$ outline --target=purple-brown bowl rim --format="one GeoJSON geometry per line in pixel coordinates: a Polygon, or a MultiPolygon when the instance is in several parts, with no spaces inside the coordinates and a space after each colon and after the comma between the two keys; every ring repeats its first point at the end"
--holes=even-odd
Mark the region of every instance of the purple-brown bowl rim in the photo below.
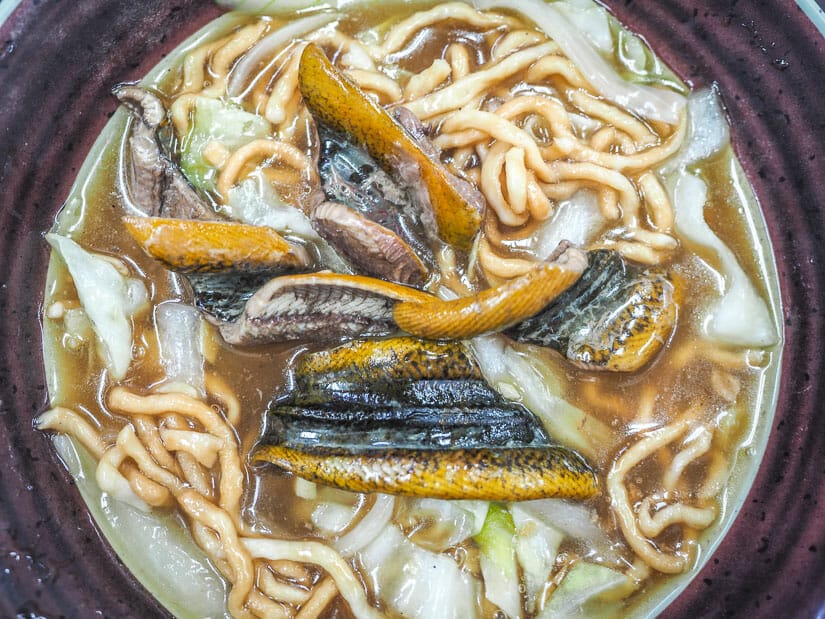
{"type": "MultiPolygon", "coordinates": [[[[38,320],[48,254],[42,236],[49,227],[89,149],[116,105],[109,95],[112,84],[139,79],[170,50],[220,12],[209,0],[121,2],[114,0],[81,0],[72,4],[23,0],[0,27],[0,317],[0,586],[0,617],[165,617],[169,614],[131,575],[99,533],[47,437],[32,428],[32,419],[47,406],[38,320]]],[[[819,616],[825,609],[825,467],[817,456],[825,452],[825,418],[818,413],[825,383],[821,378],[825,284],[825,201],[822,197],[825,184],[825,52],[822,35],[794,2],[775,0],[684,2],[645,2],[618,0],[605,2],[622,22],[641,33],[679,75],[696,86],[719,82],[733,126],[734,145],[762,206],[775,250],[782,292],[786,341],[778,408],[762,467],[734,525],[706,566],[664,614],[669,617],[819,616]]]]}

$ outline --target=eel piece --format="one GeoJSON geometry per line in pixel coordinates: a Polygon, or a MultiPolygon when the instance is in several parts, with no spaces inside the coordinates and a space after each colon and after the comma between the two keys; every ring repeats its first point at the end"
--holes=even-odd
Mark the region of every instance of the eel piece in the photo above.
{"type": "Polygon", "coordinates": [[[540,264],[525,274],[506,283],[483,291],[474,295],[449,301],[435,300],[422,303],[412,302],[398,303],[393,314],[396,322],[402,330],[413,335],[430,339],[462,339],[511,327],[537,314],[578,280],[587,267],[588,262],[584,251],[569,246],[552,262],[540,264]]]}
{"type": "Polygon", "coordinates": [[[589,267],[580,280],[538,314],[507,330],[505,334],[519,341],[555,348],[574,364],[587,369],[626,372],[636,371],[651,362],[672,336],[678,319],[679,291],[664,271],[653,269],[640,269],[627,264],[616,251],[598,250],[589,253],[589,267]]]}
{"type": "Polygon", "coordinates": [[[440,162],[433,160],[409,134],[399,122],[365,94],[333,65],[316,45],[310,43],[303,51],[299,66],[299,86],[305,102],[316,120],[351,137],[359,144],[389,173],[411,184],[411,193],[422,213],[432,212],[441,239],[463,250],[469,250],[480,227],[482,216],[478,203],[470,203],[450,180],[450,174],[440,162]]]}
{"type": "Polygon", "coordinates": [[[401,495],[447,499],[472,499],[494,501],[518,501],[550,498],[588,499],[600,493],[596,475],[580,455],[561,447],[546,447],[495,449],[422,450],[410,449],[374,449],[353,453],[346,449],[317,448],[301,451],[282,445],[261,446],[253,455],[254,460],[269,462],[284,470],[309,480],[356,492],[378,492],[401,495]]]}
{"type": "Polygon", "coordinates": [[[432,296],[416,289],[372,278],[321,272],[314,274],[283,276],[271,280],[257,291],[247,302],[241,315],[232,323],[219,323],[220,332],[227,343],[244,345],[302,340],[307,341],[330,342],[343,339],[384,336],[396,333],[398,328],[392,317],[392,311],[396,303],[403,300],[431,300],[432,296]]]}
{"type": "Polygon", "coordinates": [[[404,240],[391,230],[371,220],[345,205],[334,202],[324,202],[313,209],[312,216],[313,225],[320,235],[362,273],[386,280],[419,287],[425,283],[429,273],[427,267],[404,240]]]}
{"type": "Polygon", "coordinates": [[[127,216],[122,218],[127,230],[147,254],[163,263],[166,267],[179,272],[214,272],[230,270],[248,272],[268,271],[301,268],[309,266],[311,261],[305,249],[288,241],[271,228],[232,222],[203,221],[152,217],[135,217],[127,216]]]}
{"type": "Polygon", "coordinates": [[[204,198],[199,195],[162,147],[158,134],[166,119],[166,110],[160,98],[150,91],[131,84],[120,84],[112,92],[122,104],[129,109],[133,117],[129,139],[128,160],[126,174],[126,191],[129,200],[139,212],[145,215],[187,219],[214,220],[221,219],[204,198]]]}
{"type": "Polygon", "coordinates": [[[297,381],[302,388],[314,383],[329,382],[358,382],[362,384],[387,383],[398,381],[437,380],[478,380],[482,378],[480,371],[474,360],[460,342],[424,342],[414,337],[396,337],[384,340],[362,340],[348,343],[327,351],[322,351],[305,355],[298,361],[294,373],[297,381]]]}
{"type": "Polygon", "coordinates": [[[291,391],[274,401],[267,412],[262,436],[252,457],[303,477],[349,490],[452,499],[519,500],[550,497],[587,498],[599,491],[595,473],[577,453],[552,444],[540,420],[519,403],[506,400],[484,381],[473,358],[460,342],[440,343],[405,337],[373,341],[352,342],[327,351],[303,355],[294,369],[291,391]]]}

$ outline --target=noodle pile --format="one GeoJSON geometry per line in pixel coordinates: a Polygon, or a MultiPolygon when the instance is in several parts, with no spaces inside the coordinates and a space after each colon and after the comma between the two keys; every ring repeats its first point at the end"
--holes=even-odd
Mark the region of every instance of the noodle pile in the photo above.
{"type": "MultiPolygon", "coordinates": [[[[516,278],[535,266],[537,257],[522,249],[522,242],[551,220],[562,202],[584,189],[594,193],[603,224],[588,249],[613,248],[631,261],[658,266],[671,259],[680,243],[674,235],[674,210],[655,168],[681,148],[688,128],[685,111],[675,124],[645,120],[603,99],[554,41],[510,15],[479,11],[463,3],[448,3],[412,15],[387,28],[379,41],[369,42],[340,30],[328,15],[299,19],[282,30],[269,18],[258,18],[228,35],[191,50],[184,59],[170,108],[172,124],[180,140],[188,133],[197,97],[231,98],[272,123],[273,137],[256,139],[234,150],[215,140],[204,148],[204,158],[218,169],[215,199],[226,204],[230,190],[256,169],[278,185],[319,182],[312,163],[313,123],[298,91],[298,62],[306,42],[316,42],[361,88],[385,106],[404,105],[429,127],[430,137],[452,172],[478,186],[490,207],[475,259],[489,282],[516,278]],[[397,69],[397,60],[409,54],[412,41],[445,20],[480,35],[471,41],[450,41],[427,67],[409,74],[397,69]]],[[[146,508],[178,509],[187,520],[192,536],[232,587],[227,604],[232,617],[318,617],[339,594],[357,616],[377,616],[353,564],[324,543],[279,540],[258,536],[241,516],[241,500],[248,478],[235,429],[242,414],[237,397],[220,377],[210,375],[205,400],[183,392],[141,392],[121,386],[109,387],[104,404],[125,421],[112,441],[86,415],[58,405],[40,418],[39,427],[72,435],[97,459],[97,479],[102,490],[146,508]]],[[[581,392],[590,409],[646,429],[620,447],[605,480],[611,506],[628,546],[642,562],[627,569],[638,582],[650,570],[677,574],[692,567],[696,536],[717,518],[717,500],[733,464],[715,448],[729,439],[718,435],[711,406],[689,407],[679,416],[664,413],[653,389],[643,389],[638,403],[618,400],[594,381],[581,392]],[[655,458],[668,464],[656,488],[634,484],[632,470],[655,458]],[[707,469],[701,481],[695,480],[698,464],[707,469]]],[[[750,361],[741,354],[710,345],[671,350],[673,367],[712,363],[709,381],[718,401],[735,402],[750,361]]],[[[454,255],[442,251],[443,284],[466,294],[467,284],[454,277],[454,255]]]]}
{"type": "MultiPolygon", "coordinates": [[[[478,260],[486,275],[505,280],[525,273],[535,263],[507,247],[553,215],[557,204],[586,187],[596,192],[607,230],[589,248],[613,248],[631,260],[652,265],[664,263],[679,245],[672,233],[674,214],[667,193],[652,169],[680,149],[688,126],[684,112],[676,126],[644,121],[599,97],[573,63],[543,34],[526,28],[513,18],[476,10],[462,3],[448,3],[413,15],[388,30],[381,45],[368,45],[329,26],[287,45],[264,63],[264,69],[239,86],[231,65],[253,45],[264,46],[270,22],[263,19],[188,55],[184,63],[182,85],[171,109],[178,136],[186,135],[192,103],[197,96],[220,97],[228,92],[275,125],[276,140],[259,140],[215,159],[221,169],[217,192],[225,199],[230,187],[262,160],[301,171],[310,170],[309,160],[298,152],[299,138],[307,136],[310,120],[298,91],[297,65],[307,40],[325,47],[350,78],[384,105],[403,105],[432,127],[431,137],[454,172],[478,185],[492,210],[487,219],[486,234],[479,247],[478,260]],[[479,51],[463,43],[451,43],[430,66],[401,83],[391,78],[390,59],[419,33],[445,20],[458,21],[461,26],[485,32],[484,62],[475,66],[479,51]]],[[[211,149],[220,152],[223,145],[215,144],[211,149]]]]}

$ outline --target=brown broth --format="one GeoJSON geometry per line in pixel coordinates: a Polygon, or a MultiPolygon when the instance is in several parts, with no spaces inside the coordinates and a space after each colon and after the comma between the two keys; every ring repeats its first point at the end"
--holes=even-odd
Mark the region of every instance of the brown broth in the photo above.
{"type": "MultiPolygon", "coordinates": [[[[633,427],[644,396],[654,388],[656,399],[650,422],[665,425],[686,409],[699,403],[708,424],[724,410],[732,410],[728,431],[720,433],[713,447],[732,461],[751,428],[763,375],[774,362],[775,354],[767,351],[761,367],[721,368],[742,382],[742,390],[733,406],[711,389],[711,373],[720,371],[716,364],[696,356],[684,362],[678,352],[699,348],[695,317],[700,315],[715,291],[704,261],[715,267],[711,253],[685,242],[669,266],[677,284],[685,289],[678,327],[667,348],[651,366],[631,375],[592,372],[574,368],[554,352],[538,351],[563,380],[563,395],[569,402],[604,422],[612,430],[612,443],[600,447],[597,466],[602,476],[637,429],[633,427]]],[[[127,259],[134,274],[143,277],[149,286],[152,305],[171,299],[189,300],[187,294],[178,292],[177,279],[144,254],[119,221],[124,212],[117,192],[117,148],[111,148],[97,169],[87,192],[82,234],[75,239],[87,249],[127,259]]],[[[238,396],[243,414],[236,431],[241,442],[244,461],[257,441],[267,404],[285,389],[288,362],[307,346],[272,345],[245,349],[228,346],[215,334],[219,347],[215,364],[207,364],[207,371],[219,373],[238,396]]],[[[244,517],[256,531],[289,538],[317,537],[308,521],[312,503],[295,498],[293,478],[270,467],[250,467],[243,505],[244,517]]],[[[709,185],[713,209],[707,209],[708,222],[734,252],[746,272],[765,296],[767,290],[743,214],[746,207],[731,188],[729,151],[703,164],[702,172],[709,185]]],[[[125,420],[109,412],[101,398],[108,386],[99,384],[103,366],[89,344],[79,352],[71,352],[54,345],[61,371],[58,394],[52,394],[54,404],[82,410],[102,426],[104,436],[112,439],[125,420]]],[[[400,68],[414,73],[426,68],[449,42],[459,40],[471,44],[480,63],[489,56],[489,42],[475,31],[450,29],[450,22],[429,28],[421,44],[399,57],[400,68]]],[[[136,359],[124,384],[143,392],[163,378],[157,362],[157,340],[150,311],[136,322],[136,359]]],[[[403,9],[379,5],[375,9],[353,13],[342,29],[352,32],[397,17],[403,9]]],[[[650,459],[632,471],[631,494],[638,497],[655,489],[651,480],[660,477],[662,463],[650,459]]],[[[615,524],[606,493],[591,502],[601,517],[601,524],[620,547],[625,543],[615,524]]],[[[50,291],[49,301],[78,302],[66,270],[61,268],[50,291]]],[[[713,457],[710,453],[688,466],[686,493],[701,482],[713,457]]],[[[179,74],[172,73],[163,84],[170,96],[180,83],[179,74]]],[[[569,555],[584,554],[585,550],[566,540],[560,549],[569,555]]],[[[666,533],[659,539],[665,547],[679,545],[678,536],[666,533]]],[[[346,606],[340,602],[333,608],[333,616],[349,616],[346,606]]],[[[484,616],[493,616],[496,610],[487,604],[484,616]]],[[[653,576],[654,584],[667,576],[653,576]]]]}

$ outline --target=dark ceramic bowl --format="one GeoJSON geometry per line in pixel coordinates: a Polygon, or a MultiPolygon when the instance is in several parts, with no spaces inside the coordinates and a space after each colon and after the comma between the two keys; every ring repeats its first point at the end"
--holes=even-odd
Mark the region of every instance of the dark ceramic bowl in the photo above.
{"type": "MultiPolygon", "coordinates": [[[[141,77],[168,51],[219,13],[209,0],[160,1],[80,0],[73,3],[37,0],[2,0],[0,8],[0,110],[0,617],[165,617],[168,613],[131,575],[99,533],[46,435],[32,430],[32,419],[45,407],[47,398],[41,353],[39,315],[47,261],[43,232],[49,228],[90,146],[115,108],[109,93],[112,84],[141,77]]],[[[719,81],[733,124],[734,145],[762,204],[778,262],[787,341],[778,407],[764,461],[753,487],[733,526],[702,572],[664,614],[668,616],[816,616],[825,611],[825,415],[821,414],[825,383],[821,378],[825,289],[825,39],[803,10],[792,0],[677,0],[641,2],[612,0],[606,3],[624,23],[643,35],[678,75],[698,85],[719,81]]],[[[798,0],[801,5],[825,27],[825,20],[814,0],[798,0]]]]}

